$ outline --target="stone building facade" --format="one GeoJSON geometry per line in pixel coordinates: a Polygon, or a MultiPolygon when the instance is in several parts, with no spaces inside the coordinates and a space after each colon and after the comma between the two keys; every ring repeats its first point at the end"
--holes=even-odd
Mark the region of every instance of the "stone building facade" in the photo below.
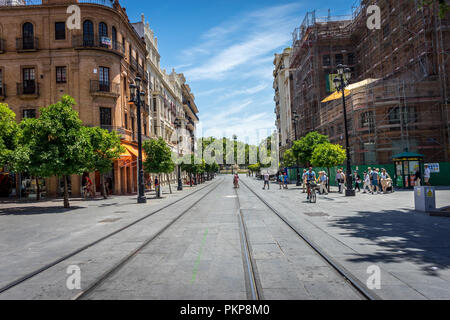
{"type": "MultiPolygon", "coordinates": [[[[39,109],[57,102],[64,93],[73,96],[77,103],[75,108],[85,126],[98,126],[110,130],[115,130],[121,134],[123,144],[128,151],[116,162],[108,178],[111,188],[116,195],[137,192],[136,175],[137,138],[136,107],[130,102],[129,86],[138,74],[143,80],[145,90],[149,81],[146,71],[146,45],[129,22],[125,8],[121,7],[118,1],[101,3],[97,1],[57,0],[43,0],[41,5],[0,5],[0,100],[8,105],[16,114],[17,122],[26,117],[39,117],[39,109]],[[70,30],[67,25],[67,7],[72,4],[77,4],[81,10],[81,28],[70,30]]],[[[58,176],[46,180],[46,192],[48,197],[60,195],[61,191],[58,176]]],[[[142,109],[142,125],[144,138],[148,138],[151,130],[148,103],[142,109]]],[[[80,196],[84,178],[79,176],[71,176],[71,196],[80,196]]],[[[99,173],[88,173],[100,192],[99,173]]]]}

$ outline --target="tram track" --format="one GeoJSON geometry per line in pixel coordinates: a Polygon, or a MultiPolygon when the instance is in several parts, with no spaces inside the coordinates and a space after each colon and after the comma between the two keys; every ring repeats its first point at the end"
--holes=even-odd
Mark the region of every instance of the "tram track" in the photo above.
{"type": "Polygon", "coordinates": [[[181,218],[211,193],[219,186],[221,181],[225,179],[221,179],[211,189],[178,215],[155,234],[146,240],[136,249],[123,258],[111,268],[110,268],[99,277],[93,282],[85,289],[81,292],[72,298],[72,300],[83,300],[87,298],[94,293],[97,288],[99,287],[126,265],[129,262],[139,253],[158,237],[166,231],[181,218]]]}
{"type": "MultiPolygon", "coordinates": [[[[316,244],[312,241],[294,225],[283,215],[271,205],[262,197],[250,187],[242,180],[240,180],[241,185],[242,184],[253,194],[281,220],[300,238],[315,252],[334,270],[364,299],[369,300],[381,300],[381,298],[366,288],[364,284],[360,281],[345,268],[332,258],[326,253],[316,244]]],[[[245,226],[245,221],[241,212],[240,214],[241,216],[243,226],[245,226]]],[[[237,191],[236,192],[236,193],[239,198],[237,191]]],[[[245,236],[248,237],[248,234],[245,236]]]]}
{"type": "MultiPolygon", "coordinates": [[[[211,186],[211,184],[209,184],[184,196],[160,208],[155,210],[144,216],[104,236],[81,247],[41,267],[18,278],[12,281],[0,288],[0,294],[4,293],[21,284],[58,265],[63,262],[100,243],[126,230],[151,217],[160,212],[165,210],[211,186]]],[[[152,238],[155,238],[166,230],[171,225],[189,210],[214,190],[215,190],[222,180],[216,182],[212,188],[204,195],[200,199],[195,201],[188,209],[184,210],[182,214],[178,216],[152,238]]],[[[131,259],[133,255],[129,255],[125,258],[131,259]]],[[[125,259],[122,259],[120,263],[123,265],[125,259]]],[[[152,241],[148,241],[147,245],[152,241]]],[[[142,250],[143,246],[138,252],[142,250]]]]}

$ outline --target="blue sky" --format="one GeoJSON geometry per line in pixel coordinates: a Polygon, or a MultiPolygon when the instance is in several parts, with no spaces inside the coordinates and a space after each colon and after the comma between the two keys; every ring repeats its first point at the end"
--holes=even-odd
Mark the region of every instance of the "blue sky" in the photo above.
{"type": "Polygon", "coordinates": [[[294,28],[300,25],[307,11],[317,10],[317,16],[326,16],[330,7],[332,15],[349,14],[355,0],[339,1],[317,0],[313,2],[308,1],[262,0],[247,1],[243,0],[198,0],[182,1],[178,0],[150,1],[122,0],[121,4],[126,7],[131,22],[139,21],[141,13],[145,14],[146,19],[157,36],[161,58],[161,67],[170,72],[174,67],[178,73],[184,73],[196,97],[196,103],[200,111],[201,128],[204,136],[230,136],[235,133],[244,141],[251,135],[249,142],[254,143],[275,128],[273,77],[273,56],[292,44],[291,35],[294,28]],[[259,136],[254,136],[257,131],[259,136]]]}

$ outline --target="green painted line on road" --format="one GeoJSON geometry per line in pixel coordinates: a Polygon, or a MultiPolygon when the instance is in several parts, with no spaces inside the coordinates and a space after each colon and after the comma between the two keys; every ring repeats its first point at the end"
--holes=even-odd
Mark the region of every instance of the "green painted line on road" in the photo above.
{"type": "Polygon", "coordinates": [[[203,239],[202,244],[200,248],[199,255],[194,266],[193,275],[192,274],[191,284],[193,284],[195,282],[198,270],[198,269],[203,251],[203,248],[206,242],[207,235],[208,233],[208,229],[206,229],[203,239]]]}

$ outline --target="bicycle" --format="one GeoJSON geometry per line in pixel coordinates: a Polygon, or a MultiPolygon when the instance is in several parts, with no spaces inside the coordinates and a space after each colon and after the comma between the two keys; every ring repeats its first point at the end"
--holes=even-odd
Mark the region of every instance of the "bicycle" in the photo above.
{"type": "Polygon", "coordinates": [[[317,202],[316,187],[317,185],[313,182],[308,182],[307,184],[308,188],[308,192],[309,200],[310,203],[315,203],[317,202]]]}

